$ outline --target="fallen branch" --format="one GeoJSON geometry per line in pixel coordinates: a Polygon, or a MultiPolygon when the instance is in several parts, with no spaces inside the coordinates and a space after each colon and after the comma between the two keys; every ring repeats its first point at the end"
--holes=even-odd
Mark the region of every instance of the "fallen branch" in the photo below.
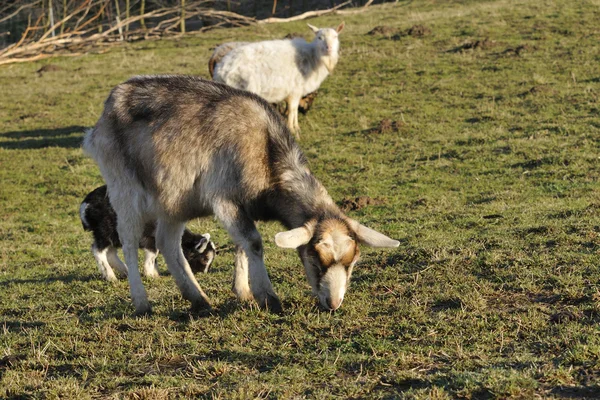
{"type": "MultiPolygon", "coordinates": [[[[307,19],[329,14],[334,13],[341,8],[351,3],[353,0],[349,0],[345,2],[332,8],[324,10],[313,11],[309,11],[299,15],[293,17],[285,18],[280,18],[272,17],[257,21],[258,24],[282,23],[286,22],[290,22],[307,19]]],[[[374,0],[370,0],[371,3],[374,0]]]]}

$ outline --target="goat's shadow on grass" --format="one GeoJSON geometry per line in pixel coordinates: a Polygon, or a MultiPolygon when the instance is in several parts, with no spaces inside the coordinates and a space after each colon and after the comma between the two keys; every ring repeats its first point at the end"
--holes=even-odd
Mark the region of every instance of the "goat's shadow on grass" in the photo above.
{"type": "Polygon", "coordinates": [[[93,275],[85,275],[70,274],[66,275],[61,275],[49,276],[41,278],[21,279],[14,279],[4,280],[0,281],[0,287],[13,285],[26,284],[46,284],[55,282],[60,281],[65,283],[82,282],[87,282],[98,279],[93,275]]]}
{"type": "Polygon", "coordinates": [[[0,139],[14,139],[0,141],[0,148],[9,149],[37,149],[51,147],[74,148],[80,147],[84,132],[87,128],[79,125],[75,125],[61,128],[47,129],[39,129],[19,131],[0,132],[0,139]]]}

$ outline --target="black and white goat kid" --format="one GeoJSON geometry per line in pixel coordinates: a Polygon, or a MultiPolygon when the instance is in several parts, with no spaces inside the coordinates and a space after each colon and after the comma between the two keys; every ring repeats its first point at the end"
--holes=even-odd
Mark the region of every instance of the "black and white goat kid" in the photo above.
{"type": "MultiPolygon", "coordinates": [[[[123,276],[127,276],[127,267],[119,258],[116,250],[122,246],[117,230],[117,216],[109,201],[106,184],[95,189],[86,196],[80,207],[80,217],[84,230],[92,232],[94,239],[92,246],[92,252],[97,262],[100,273],[106,280],[113,281],[117,279],[114,270],[123,276]]],[[[194,273],[202,272],[207,273],[216,254],[216,249],[208,233],[201,235],[195,234],[185,229],[182,236],[182,247],[184,255],[194,273]]],[[[145,255],[144,264],[144,274],[149,277],[158,277],[157,260],[158,251],[155,242],[155,223],[150,223],[145,226],[143,234],[138,247],[144,250],[145,255]]]]}

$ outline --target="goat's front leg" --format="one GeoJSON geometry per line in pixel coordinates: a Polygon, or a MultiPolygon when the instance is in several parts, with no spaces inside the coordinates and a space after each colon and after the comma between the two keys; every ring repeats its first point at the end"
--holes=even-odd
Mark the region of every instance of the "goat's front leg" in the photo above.
{"type": "Polygon", "coordinates": [[[206,295],[200,287],[187,261],[184,256],[181,246],[181,238],[185,227],[184,223],[171,222],[159,219],[156,230],[156,242],[158,249],[162,253],[168,268],[176,283],[183,297],[187,300],[191,302],[192,310],[198,311],[212,308],[206,295]]]}
{"type": "Polygon", "coordinates": [[[264,264],[262,239],[252,220],[237,206],[228,202],[222,202],[216,207],[215,214],[222,223],[237,246],[233,290],[241,300],[249,300],[252,296],[262,308],[266,308],[276,313],[281,312],[282,308],[280,301],[274,291],[264,264]]]}

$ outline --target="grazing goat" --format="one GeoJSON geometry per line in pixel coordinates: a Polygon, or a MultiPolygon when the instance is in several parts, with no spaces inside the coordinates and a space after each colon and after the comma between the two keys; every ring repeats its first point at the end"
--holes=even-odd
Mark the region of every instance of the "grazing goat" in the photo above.
{"type": "MultiPolygon", "coordinates": [[[[92,252],[97,262],[100,273],[106,280],[113,281],[117,280],[113,268],[123,276],[127,276],[127,268],[119,258],[116,250],[121,247],[117,229],[117,217],[107,195],[107,185],[95,189],[86,196],[80,207],[80,217],[84,230],[93,232],[94,241],[92,247],[92,252]]],[[[207,273],[216,253],[216,249],[208,233],[201,235],[194,234],[185,228],[182,237],[182,247],[184,255],[194,273],[200,272],[207,273]]],[[[144,272],[147,277],[158,277],[157,260],[156,260],[158,252],[156,248],[154,235],[155,229],[155,223],[148,223],[144,228],[143,234],[139,242],[139,248],[143,249],[145,254],[144,265],[144,272]]]]}
{"type": "MultiPolygon", "coordinates": [[[[249,44],[249,42],[227,42],[216,47],[208,62],[209,75],[214,79],[214,70],[216,65],[233,49],[241,46],[249,44]]],[[[319,91],[316,90],[304,96],[299,100],[298,110],[304,115],[309,111],[319,91]]],[[[289,116],[289,110],[286,102],[286,107],[280,107],[281,102],[272,105],[284,116],[289,116]]],[[[300,36],[290,34],[285,38],[292,39],[300,36]]]]}
{"type": "Polygon", "coordinates": [[[332,72],[338,62],[339,54],[339,43],[338,34],[344,29],[344,22],[335,29],[331,28],[319,29],[309,24],[316,36],[310,44],[300,37],[290,40],[277,40],[251,43],[232,48],[214,68],[213,79],[239,89],[244,89],[259,95],[271,103],[277,103],[283,101],[287,103],[288,116],[287,121],[288,127],[298,135],[300,129],[298,123],[298,106],[302,97],[317,90],[326,77],[332,72]]]}
{"type": "Polygon", "coordinates": [[[95,127],[86,133],[83,147],[96,161],[107,184],[110,201],[117,214],[117,229],[123,245],[132,298],[137,314],[150,312],[151,308],[137,268],[137,249],[146,221],[157,221],[156,242],[184,298],[191,302],[193,310],[210,308],[209,301],[197,282],[182,252],[179,240],[187,220],[212,214],[220,221],[237,246],[233,290],[241,300],[255,299],[259,305],[277,312],[281,310],[281,304],[273,289],[264,264],[262,239],[254,224],[255,220],[278,220],[289,230],[276,235],[275,242],[280,248],[297,248],[313,291],[324,307],[334,310],[341,305],[353,268],[359,256],[358,242],[375,247],[397,247],[399,242],[364,226],[344,215],[309,169],[306,159],[278,114],[265,100],[251,93],[193,76],[138,76],[116,86],[106,100],[103,113],[95,127]]]}

